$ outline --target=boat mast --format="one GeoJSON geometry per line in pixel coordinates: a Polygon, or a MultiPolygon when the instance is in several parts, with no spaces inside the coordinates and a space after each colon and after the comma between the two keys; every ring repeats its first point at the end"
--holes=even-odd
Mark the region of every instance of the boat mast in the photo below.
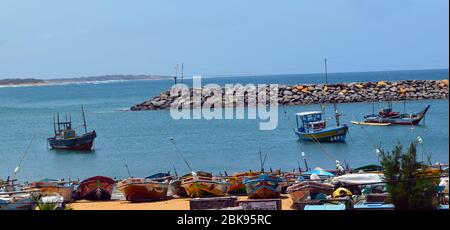
{"type": "Polygon", "coordinates": [[[82,105],[81,107],[83,119],[83,127],[84,125],[85,135],[87,132],[87,128],[85,116],[84,108],[82,105]]]}
{"type": "Polygon", "coordinates": [[[340,126],[340,122],[339,118],[341,114],[338,113],[337,107],[336,103],[333,103],[335,115],[336,122],[337,126],[340,126]]]}
{"type": "Polygon", "coordinates": [[[56,120],[54,115],[53,117],[53,127],[54,125],[53,129],[54,127],[54,131],[55,137],[57,133],[56,130],[56,120]]]}
{"type": "Polygon", "coordinates": [[[58,133],[62,132],[61,131],[60,124],[59,113],[57,113],[57,119],[58,133]]]}

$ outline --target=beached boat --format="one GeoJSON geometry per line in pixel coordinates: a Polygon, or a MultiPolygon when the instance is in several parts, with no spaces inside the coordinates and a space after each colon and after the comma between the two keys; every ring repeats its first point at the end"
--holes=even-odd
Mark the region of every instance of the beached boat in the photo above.
{"type": "Polygon", "coordinates": [[[317,167],[313,170],[308,171],[304,172],[303,172],[301,176],[306,177],[304,178],[311,179],[312,181],[311,175],[317,175],[319,179],[323,179],[322,180],[334,177],[336,175],[330,172],[326,171],[323,169],[319,167],[317,167]]]}
{"type": "Polygon", "coordinates": [[[331,184],[319,182],[311,181],[305,181],[291,186],[287,188],[287,192],[290,196],[293,202],[295,203],[299,203],[301,201],[305,201],[308,196],[313,197],[317,194],[323,193],[322,194],[330,195],[332,194],[334,190],[334,186],[331,184]]]}
{"type": "Polygon", "coordinates": [[[130,178],[125,180],[118,182],[117,187],[123,194],[128,201],[135,202],[141,202],[158,200],[167,199],[167,193],[169,186],[169,180],[163,181],[159,181],[151,179],[143,178],[130,178]]]}
{"type": "Polygon", "coordinates": [[[89,151],[93,148],[94,141],[97,135],[95,130],[91,132],[87,132],[86,122],[84,113],[84,109],[82,107],[83,120],[83,124],[85,133],[82,135],[77,135],[76,131],[72,127],[72,123],[71,119],[61,122],[59,118],[59,113],[56,118],[54,118],[54,136],[48,139],[48,145],[53,149],[66,150],[85,151],[89,151]]]}
{"type": "Polygon", "coordinates": [[[383,109],[377,114],[372,114],[364,116],[365,122],[370,123],[387,123],[401,125],[418,125],[422,120],[425,116],[430,107],[430,105],[428,105],[425,109],[418,113],[414,113],[408,114],[407,113],[401,114],[400,112],[396,112],[392,111],[392,105],[390,102],[388,108],[383,109]]]}
{"type": "Polygon", "coordinates": [[[24,191],[32,190],[37,191],[42,195],[46,196],[47,195],[57,194],[63,197],[64,201],[68,202],[72,201],[74,187],[72,183],[63,182],[53,179],[44,179],[42,180],[37,182],[33,182],[28,184],[24,187],[21,189],[24,191]]]}
{"type": "Polygon", "coordinates": [[[263,199],[274,198],[279,196],[281,192],[281,185],[282,179],[273,175],[264,173],[256,176],[244,177],[244,185],[246,186],[246,190],[248,198],[253,199],[263,199]]]}
{"type": "Polygon", "coordinates": [[[227,193],[230,194],[246,194],[246,188],[243,182],[244,181],[244,177],[252,176],[256,176],[260,174],[261,173],[253,172],[241,172],[239,173],[235,173],[230,177],[226,179],[226,180],[228,184],[228,188],[227,193]]]}
{"type": "Polygon", "coordinates": [[[112,194],[113,186],[116,182],[112,179],[107,177],[99,176],[94,176],[96,177],[91,177],[81,181],[75,192],[73,196],[74,200],[110,200],[112,194]]]}
{"type": "Polygon", "coordinates": [[[194,172],[184,175],[181,179],[181,186],[186,190],[188,197],[202,197],[221,196],[225,195],[228,185],[226,181],[221,179],[214,178],[211,174],[206,172],[198,171],[199,172],[194,172]]]}
{"type": "Polygon", "coordinates": [[[0,193],[0,210],[35,210],[36,204],[35,197],[30,193],[19,192],[16,192],[12,193],[0,193]]]}
{"type": "Polygon", "coordinates": [[[322,119],[322,111],[311,111],[309,112],[305,112],[297,113],[296,116],[297,128],[293,130],[299,136],[300,140],[312,141],[317,142],[344,142],[348,131],[348,126],[346,125],[340,126],[338,116],[336,116],[337,123],[337,127],[327,127],[326,121],[322,119]]]}

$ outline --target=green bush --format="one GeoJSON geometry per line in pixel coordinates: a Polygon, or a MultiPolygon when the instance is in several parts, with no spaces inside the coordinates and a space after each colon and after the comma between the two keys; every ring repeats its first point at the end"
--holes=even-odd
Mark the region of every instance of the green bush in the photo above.
{"type": "Polygon", "coordinates": [[[434,209],[438,206],[437,197],[437,190],[436,186],[438,182],[438,178],[431,178],[426,173],[427,166],[421,163],[417,162],[416,156],[417,156],[415,143],[411,143],[408,150],[403,153],[402,145],[398,143],[392,152],[386,152],[383,150],[380,151],[381,159],[381,165],[383,166],[385,179],[387,183],[387,191],[389,194],[389,202],[395,205],[396,209],[403,210],[409,210],[416,209],[429,210],[434,209]]]}

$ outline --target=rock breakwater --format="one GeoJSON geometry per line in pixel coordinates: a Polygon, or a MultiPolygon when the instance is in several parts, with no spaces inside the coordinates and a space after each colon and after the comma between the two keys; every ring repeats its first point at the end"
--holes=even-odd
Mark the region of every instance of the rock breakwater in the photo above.
{"type": "MultiPolygon", "coordinates": [[[[277,92],[277,99],[279,104],[286,105],[296,105],[326,103],[345,103],[360,102],[383,101],[419,100],[426,99],[447,99],[449,94],[449,79],[442,80],[416,80],[390,81],[369,82],[326,84],[318,84],[278,85],[277,92]]],[[[133,111],[150,110],[170,109],[173,102],[181,102],[192,108],[197,108],[206,103],[211,102],[211,93],[202,93],[201,98],[201,103],[194,103],[192,98],[196,91],[204,91],[204,88],[200,89],[191,89],[185,101],[180,101],[180,94],[175,94],[169,90],[163,92],[159,95],[129,108],[133,111]]],[[[252,99],[249,95],[257,95],[262,92],[257,88],[249,86],[244,86],[239,89],[245,91],[242,102],[238,102],[239,98],[235,93],[228,94],[225,89],[221,89],[222,94],[221,101],[214,99],[214,103],[219,102],[222,107],[235,107],[239,105],[248,106],[253,106],[257,103],[262,103],[257,100],[252,99]]],[[[273,86],[267,85],[265,94],[269,95],[271,89],[273,93],[273,86]]],[[[270,100],[268,95],[263,103],[269,104],[270,100]]]]}

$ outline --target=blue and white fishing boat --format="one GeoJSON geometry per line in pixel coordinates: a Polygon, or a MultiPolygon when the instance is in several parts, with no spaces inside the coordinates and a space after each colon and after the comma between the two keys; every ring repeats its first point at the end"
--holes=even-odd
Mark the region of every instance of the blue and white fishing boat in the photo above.
{"type": "Polygon", "coordinates": [[[336,117],[337,127],[327,127],[327,123],[323,118],[323,112],[319,111],[310,111],[308,112],[301,112],[296,114],[296,118],[297,128],[293,130],[299,136],[300,140],[319,142],[344,142],[348,131],[348,126],[344,124],[342,127],[339,123],[339,115],[340,114],[336,113],[336,117]]]}

